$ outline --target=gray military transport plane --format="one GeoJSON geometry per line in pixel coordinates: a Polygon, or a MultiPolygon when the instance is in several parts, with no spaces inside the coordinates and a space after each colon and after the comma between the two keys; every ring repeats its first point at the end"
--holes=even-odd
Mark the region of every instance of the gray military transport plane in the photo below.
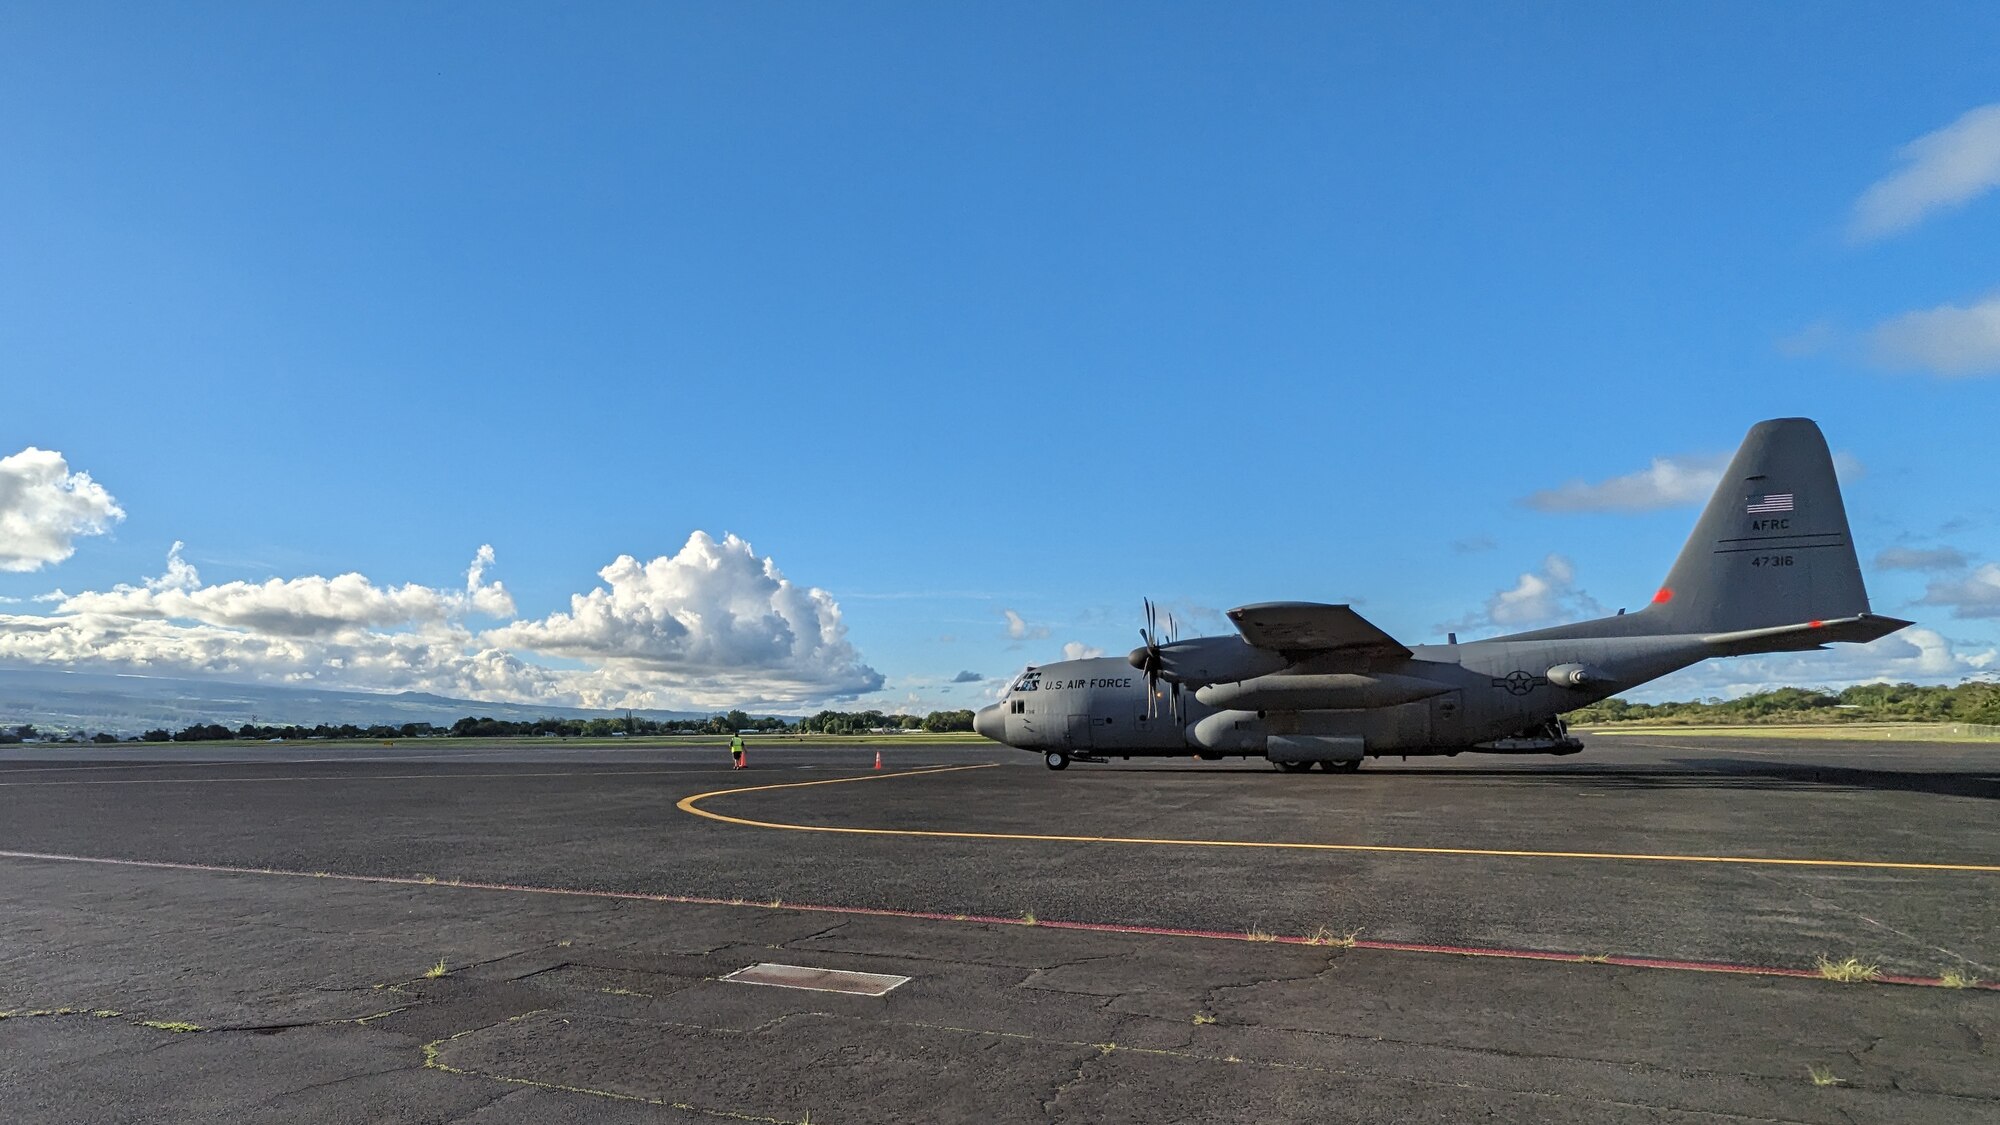
{"type": "Polygon", "coordinates": [[[1871,613],[1828,447],[1815,422],[1795,417],[1753,426],[1660,589],[1640,612],[1459,644],[1405,646],[1343,604],[1264,602],[1228,611],[1241,636],[1163,641],[1151,624],[1140,632],[1146,643],[1126,657],[1067,661],[1026,669],[999,703],[979,711],[974,727],[988,738],[1045,755],[1049,769],[1116,756],[1263,757],[1288,771],[1358,769],[1366,756],[1454,755],[1463,752],[1571,754],[1581,749],[1560,715],[1711,657],[1819,649],[1827,642],[1872,642],[1912,623],[1871,613]]]}

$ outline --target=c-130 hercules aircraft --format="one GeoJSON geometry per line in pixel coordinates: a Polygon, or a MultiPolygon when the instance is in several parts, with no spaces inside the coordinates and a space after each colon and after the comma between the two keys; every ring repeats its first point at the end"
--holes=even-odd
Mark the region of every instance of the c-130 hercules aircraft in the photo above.
{"type": "Polygon", "coordinates": [[[1459,644],[1405,646],[1343,604],[1263,602],[1228,611],[1241,636],[1162,641],[1149,604],[1145,644],[1126,657],[1067,661],[1026,669],[999,703],[978,712],[974,728],[990,739],[1045,754],[1049,769],[1116,756],[1264,757],[1284,770],[1357,770],[1366,756],[1454,755],[1463,752],[1571,754],[1583,746],[1567,732],[1560,715],[1712,657],[1818,649],[1828,642],[1872,642],[1912,623],[1871,613],[1828,447],[1814,421],[1793,417],[1760,422],[1750,430],[1652,603],[1639,612],[1459,644]]]}

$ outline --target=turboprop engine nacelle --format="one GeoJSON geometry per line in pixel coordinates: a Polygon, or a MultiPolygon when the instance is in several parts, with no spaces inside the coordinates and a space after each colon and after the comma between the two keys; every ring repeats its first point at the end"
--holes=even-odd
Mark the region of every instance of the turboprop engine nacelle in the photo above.
{"type": "Polygon", "coordinates": [[[1452,685],[1436,681],[1392,674],[1293,674],[1265,675],[1237,682],[1211,683],[1196,690],[1198,701],[1221,710],[1275,711],[1364,709],[1394,706],[1445,693],[1452,685]]]}
{"type": "MultiPolygon", "coordinates": [[[[1166,682],[1195,685],[1251,679],[1277,672],[1291,663],[1280,654],[1251,646],[1237,637],[1210,637],[1175,641],[1156,648],[1159,677],[1166,682]]],[[[1129,653],[1128,663],[1142,671],[1147,668],[1149,649],[1142,646],[1129,653]]]]}

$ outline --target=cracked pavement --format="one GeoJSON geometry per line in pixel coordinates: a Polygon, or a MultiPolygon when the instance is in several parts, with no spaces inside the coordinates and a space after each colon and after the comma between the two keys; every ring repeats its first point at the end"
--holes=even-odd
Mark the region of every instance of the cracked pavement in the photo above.
{"type": "MultiPolygon", "coordinates": [[[[0,857],[0,1086],[10,1119],[35,1122],[276,1121],[1202,1122],[1207,1121],[1991,1121],[2000,1115],[1996,993],[1251,940],[1240,931],[1364,925],[1369,936],[1795,965],[1816,951],[1862,955],[1913,973],[1994,962],[1995,875],[1678,868],[1234,851],[1224,855],[1047,843],[883,840],[733,827],[676,813],[674,801],[703,790],[840,776],[867,760],[861,751],[767,753],[747,781],[681,750],[564,757],[560,750],[496,748],[490,757],[390,755],[375,763],[257,762],[62,771],[47,761],[0,762],[0,849],[239,868],[215,871],[0,857]],[[739,985],[718,977],[761,960],[911,977],[883,998],[739,985]],[[1044,919],[1236,929],[1239,940],[952,920],[951,913],[1015,917],[1031,909],[1044,919]],[[455,886],[450,880],[742,899],[741,904],[608,898],[455,886]],[[936,918],[834,913],[772,904],[777,900],[940,913],[936,918]]],[[[1164,835],[1432,838],[1599,847],[1635,840],[1798,855],[1806,848],[1990,861],[1998,791],[1981,749],[1902,748],[1915,778],[1895,777],[1882,747],[1727,748],[1652,749],[1636,743],[1601,769],[1449,768],[1325,779],[1180,765],[1056,776],[1016,767],[730,798],[729,810],[781,821],[1071,832],[1097,807],[1124,832],[1164,835]]],[[[937,749],[926,760],[1017,762],[1003,753],[937,749]]]]}

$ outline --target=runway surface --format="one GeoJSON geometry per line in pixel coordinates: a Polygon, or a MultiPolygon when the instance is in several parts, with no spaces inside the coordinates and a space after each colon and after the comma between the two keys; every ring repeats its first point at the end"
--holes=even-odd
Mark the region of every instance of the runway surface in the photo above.
{"type": "Polygon", "coordinates": [[[891,746],[878,773],[873,749],[750,745],[751,770],[731,772],[720,749],[491,745],[18,748],[0,756],[0,888],[0,1087],[25,1120],[647,1120],[856,1121],[1613,1120],[1988,1121],[2000,1115],[2000,994],[2000,749],[1968,745],[1595,737],[1581,757],[1373,761],[1358,775],[1281,774],[1262,764],[1153,760],[1046,771],[1036,757],[1003,748],[891,746]],[[882,998],[748,986],[719,979],[757,961],[910,977],[882,998]],[[1829,983],[1819,962],[1873,965],[1877,983],[1829,983]]]}

